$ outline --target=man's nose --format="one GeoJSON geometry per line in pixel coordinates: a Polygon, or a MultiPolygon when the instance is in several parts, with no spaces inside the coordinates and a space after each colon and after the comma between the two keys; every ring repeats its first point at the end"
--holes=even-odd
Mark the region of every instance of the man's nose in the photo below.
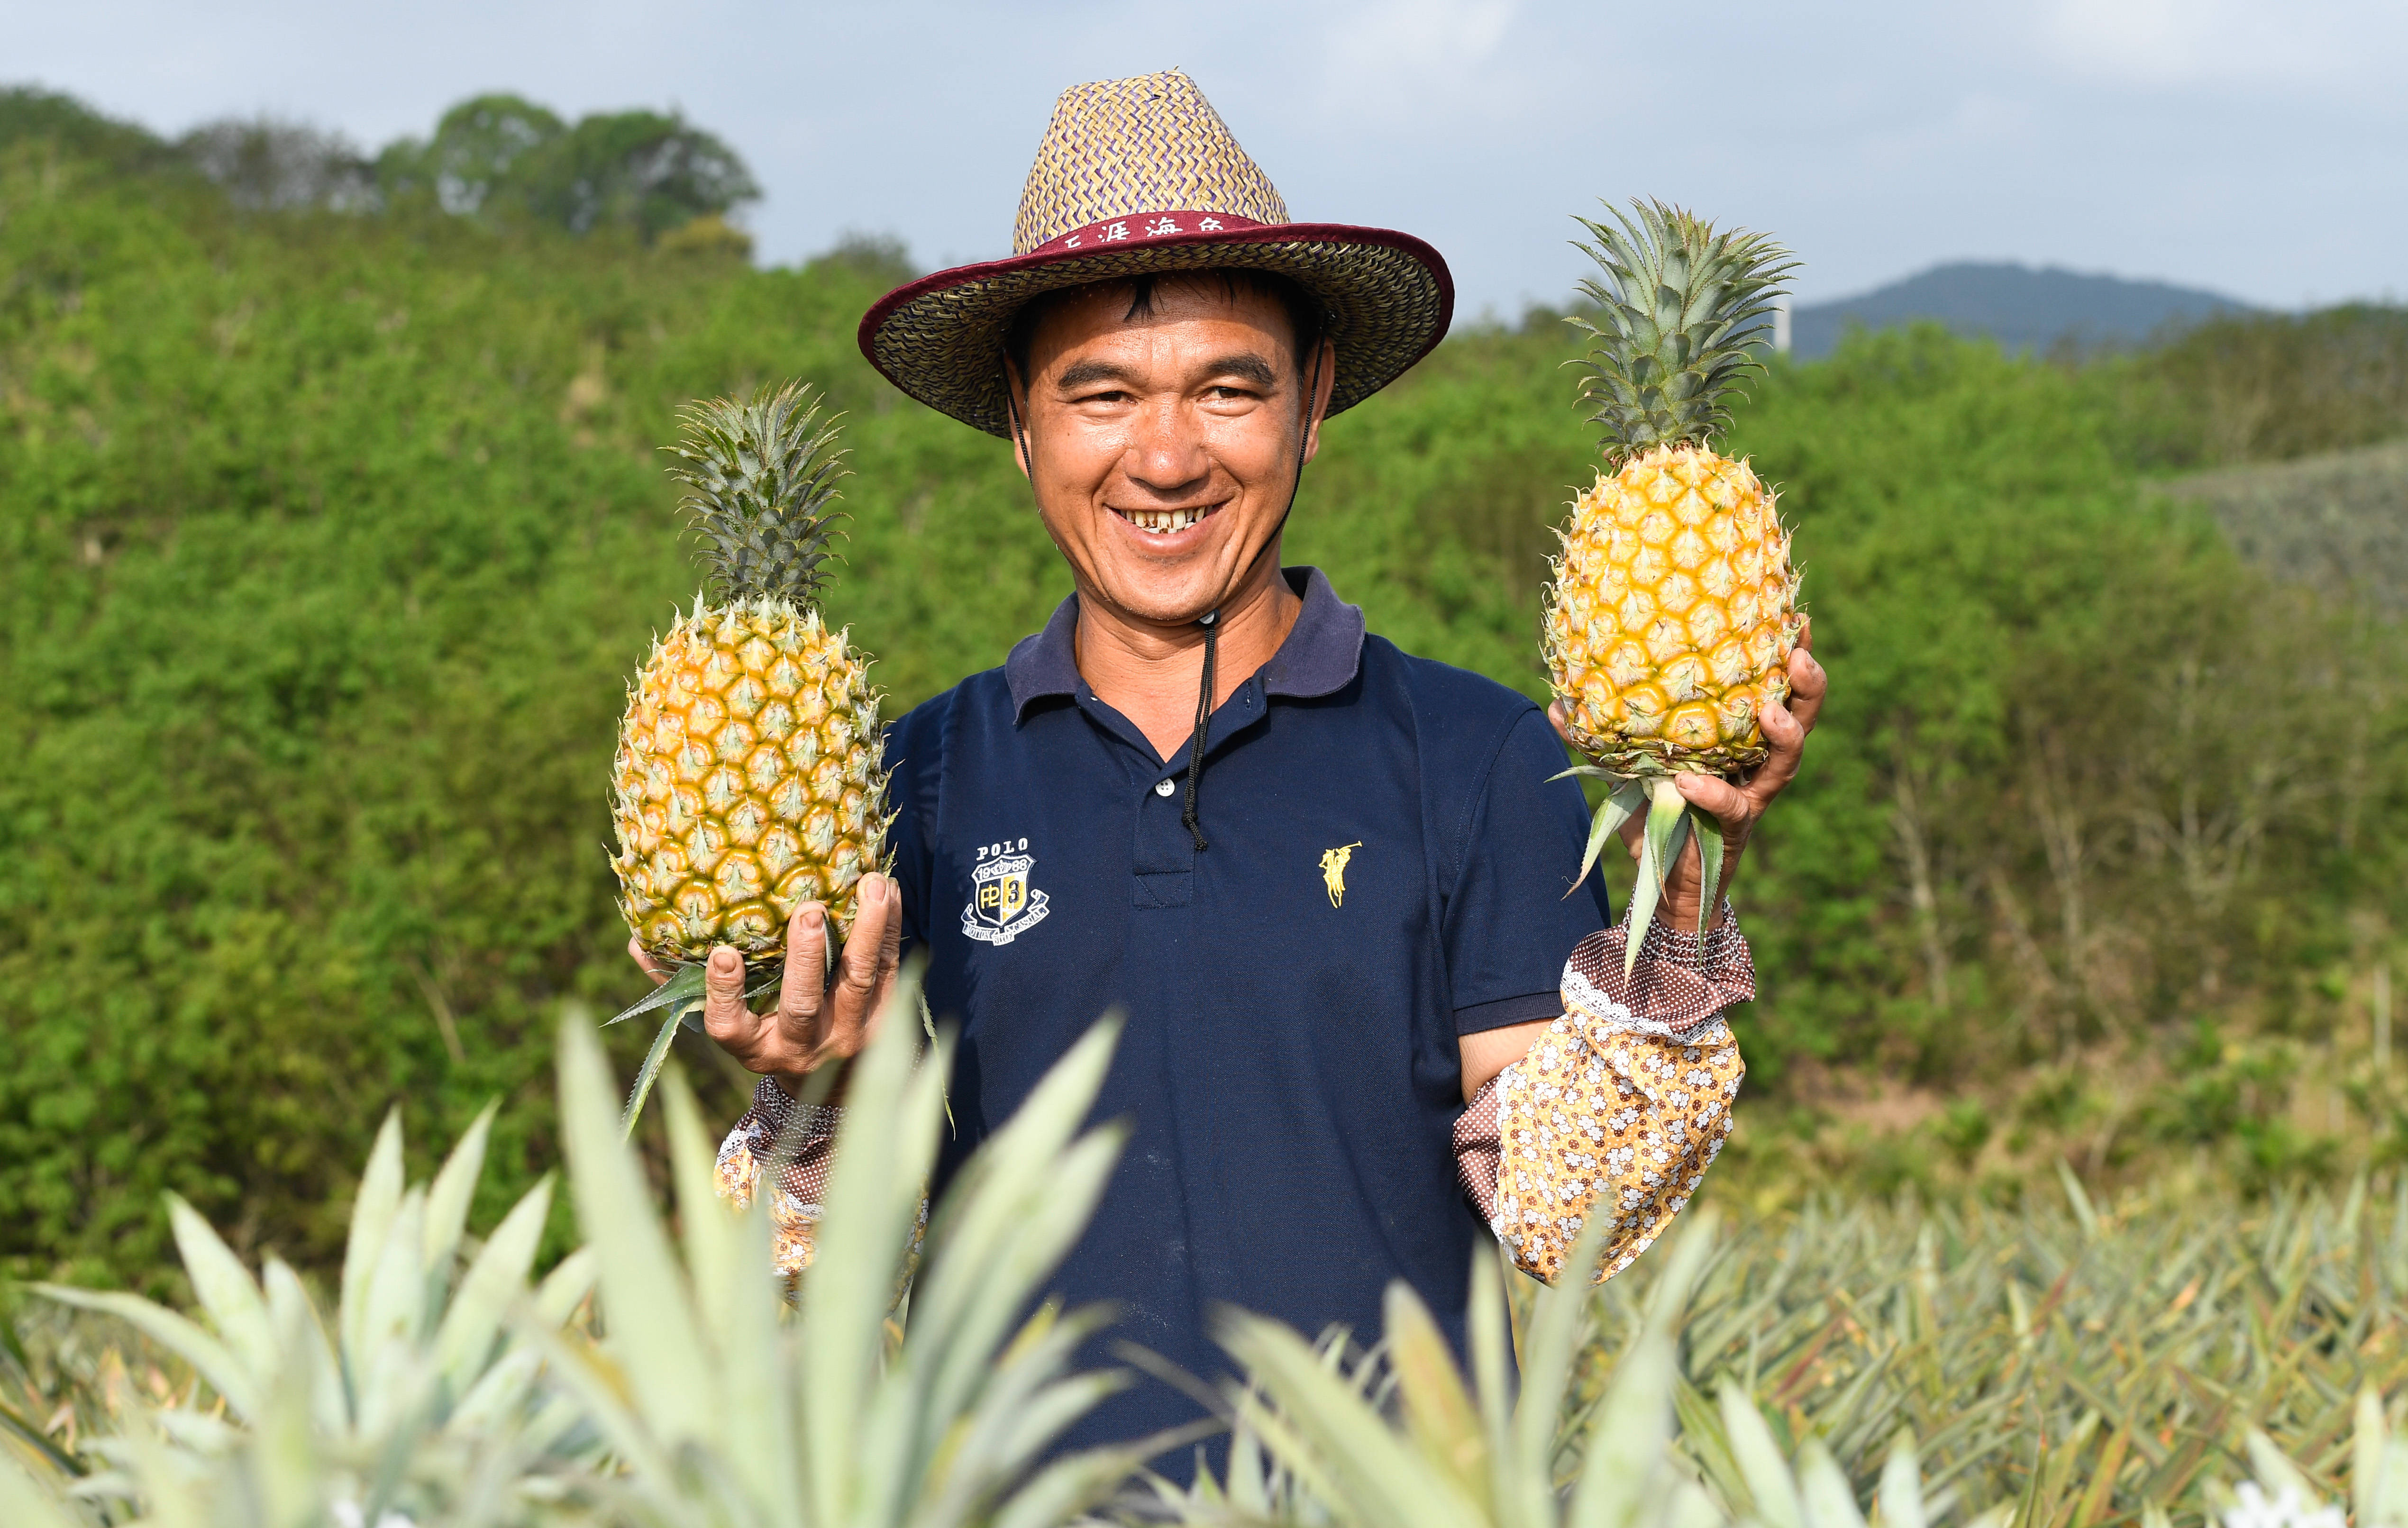
{"type": "Polygon", "coordinates": [[[1203,433],[1179,399],[1152,399],[1140,412],[1131,437],[1125,470],[1140,485],[1158,494],[1175,495],[1193,487],[1210,473],[1210,458],[1204,447],[1203,433]]]}

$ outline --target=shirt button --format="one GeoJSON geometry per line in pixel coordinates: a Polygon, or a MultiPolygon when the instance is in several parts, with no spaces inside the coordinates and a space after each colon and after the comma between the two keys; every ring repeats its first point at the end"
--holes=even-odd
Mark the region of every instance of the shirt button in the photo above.
{"type": "Polygon", "coordinates": [[[1174,794],[1177,787],[1173,779],[1167,778],[1158,781],[1154,789],[1154,793],[1160,797],[1167,798],[1174,794]]]}

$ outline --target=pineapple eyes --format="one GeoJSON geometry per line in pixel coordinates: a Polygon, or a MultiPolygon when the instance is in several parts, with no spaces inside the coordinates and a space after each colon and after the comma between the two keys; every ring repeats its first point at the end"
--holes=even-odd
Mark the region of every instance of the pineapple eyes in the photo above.
{"type": "Polygon", "coordinates": [[[803,825],[803,841],[813,855],[825,856],[835,846],[838,828],[833,813],[823,807],[811,811],[803,825]]]}
{"type": "Polygon", "coordinates": [[[717,869],[713,881],[722,896],[731,901],[749,901],[763,894],[767,890],[761,867],[752,855],[740,850],[729,853],[717,869]]]}
{"type": "Polygon", "coordinates": [[[739,803],[728,816],[728,829],[731,839],[739,846],[750,847],[759,841],[767,824],[767,813],[760,804],[748,799],[739,803]]]}
{"type": "Polygon", "coordinates": [[[723,921],[723,939],[740,945],[768,939],[778,930],[779,921],[766,908],[756,904],[731,908],[723,921]]]}
{"type": "Polygon", "coordinates": [[[746,762],[746,771],[754,790],[767,793],[777,784],[782,763],[774,745],[765,745],[754,750],[746,762]]]}
{"type": "Polygon", "coordinates": [[[790,777],[779,785],[771,799],[771,808],[781,821],[791,821],[798,820],[805,808],[808,800],[804,785],[800,779],[790,777]]]}
{"type": "Polygon", "coordinates": [[[1712,708],[1701,704],[1690,704],[1679,707],[1667,720],[1665,734],[1677,746],[1693,749],[1710,748],[1718,738],[1718,720],[1712,708]]]}
{"type": "Polygon", "coordinates": [[[800,857],[800,847],[792,832],[781,825],[771,829],[764,837],[758,849],[758,856],[772,876],[781,876],[800,857]]]}

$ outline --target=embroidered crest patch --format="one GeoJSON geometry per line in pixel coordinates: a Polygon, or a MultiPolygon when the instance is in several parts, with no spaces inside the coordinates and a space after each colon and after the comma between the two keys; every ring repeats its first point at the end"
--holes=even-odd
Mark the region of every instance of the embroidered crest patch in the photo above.
{"type": "MultiPolygon", "coordinates": [[[[997,845],[981,849],[981,861],[972,871],[971,897],[962,915],[962,932],[972,939],[997,946],[1008,945],[1020,935],[1042,921],[1049,913],[1047,893],[1031,886],[1030,876],[1035,857],[1025,852],[1006,852],[1012,846],[997,845]]],[[[1024,851],[1027,841],[1023,838],[1016,847],[1024,851]]]]}

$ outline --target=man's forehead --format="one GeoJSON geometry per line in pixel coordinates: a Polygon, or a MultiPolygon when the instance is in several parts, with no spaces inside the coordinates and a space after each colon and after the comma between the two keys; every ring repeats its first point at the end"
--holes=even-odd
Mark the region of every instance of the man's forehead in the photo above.
{"type": "Polygon", "coordinates": [[[1292,346],[1294,326],[1283,305],[1270,294],[1204,273],[1159,276],[1140,301],[1140,286],[1133,280],[1099,283],[1055,297],[1039,312],[1031,334],[1033,351],[1042,356],[1126,337],[1141,332],[1191,327],[1213,330],[1226,339],[1232,328],[1257,332],[1276,349],[1292,346]]]}

